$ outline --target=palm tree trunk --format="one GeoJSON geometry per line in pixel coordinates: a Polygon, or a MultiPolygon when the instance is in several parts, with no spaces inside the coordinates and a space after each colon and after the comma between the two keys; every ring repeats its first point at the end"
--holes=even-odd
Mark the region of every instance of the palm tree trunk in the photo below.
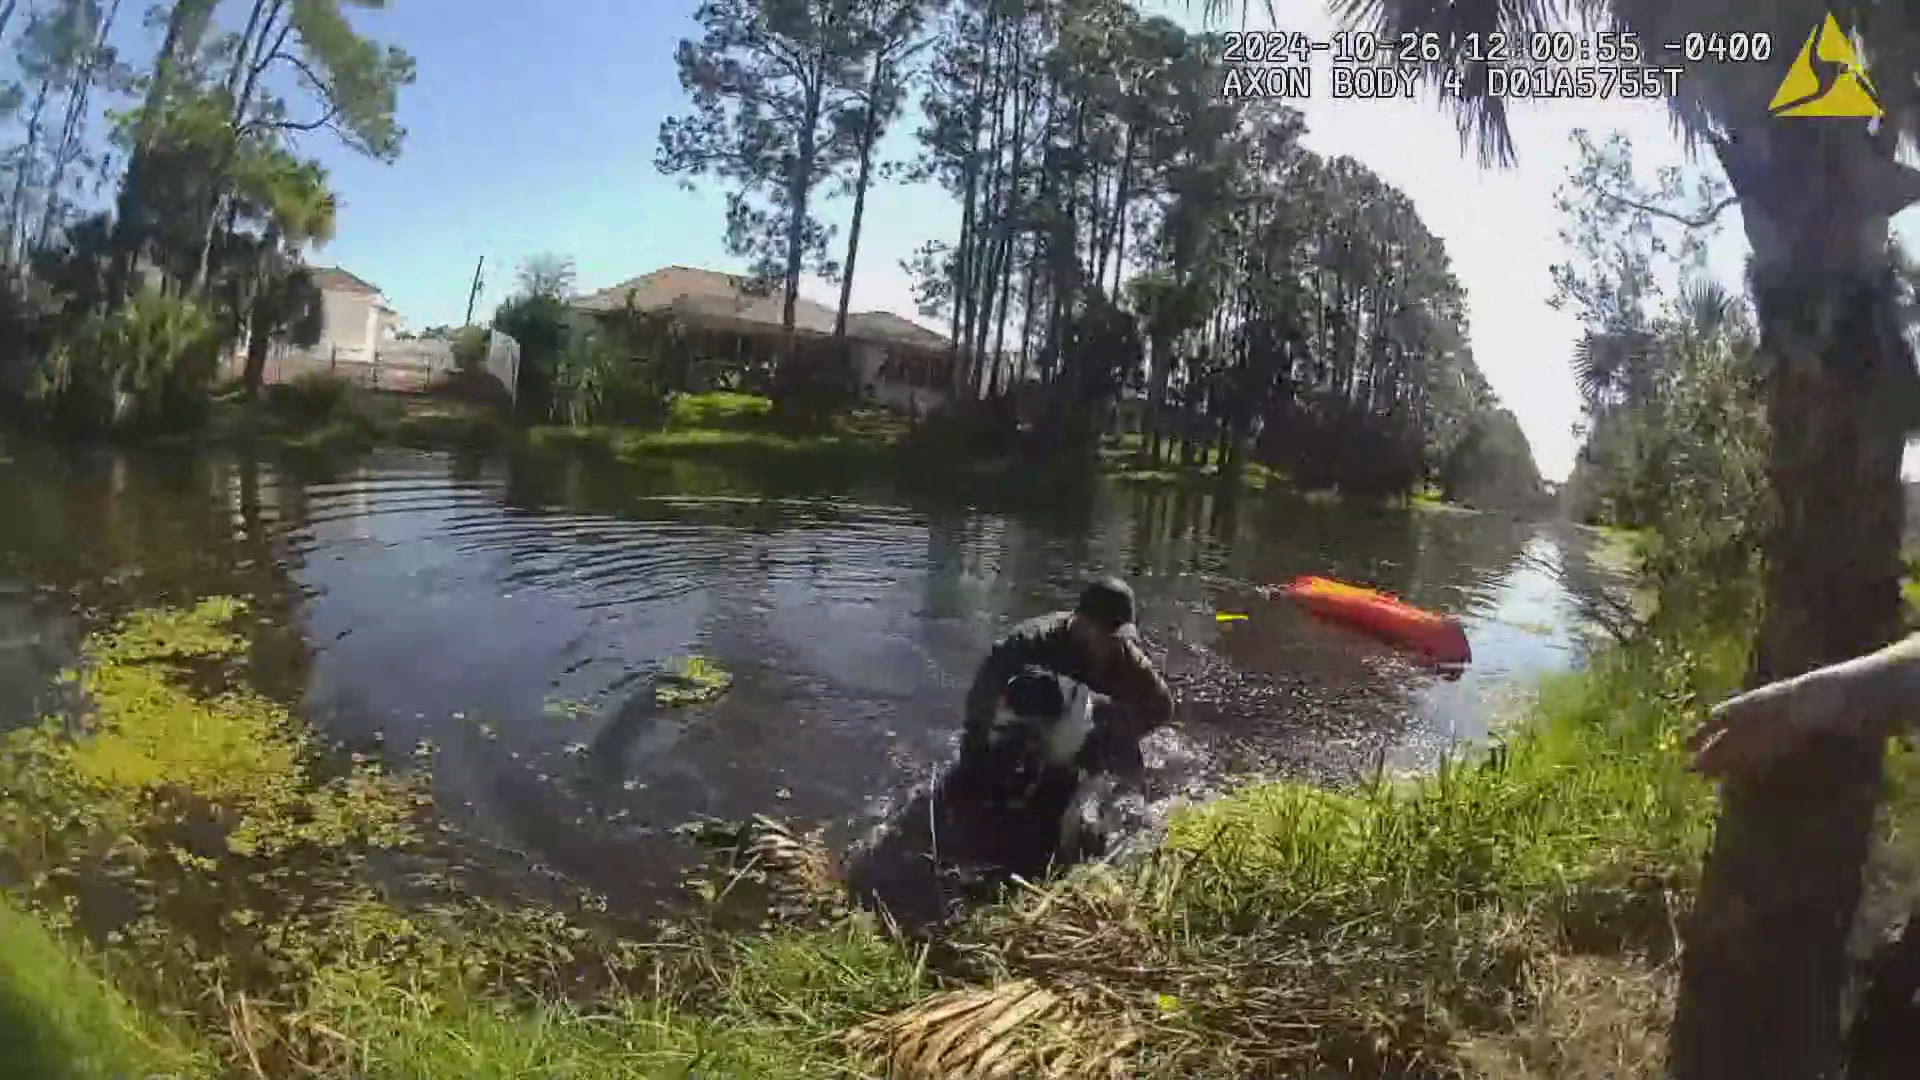
{"type": "MultiPolygon", "coordinates": [[[[1884,263],[1885,217],[1875,230],[1856,201],[1826,185],[1796,186],[1796,201],[1842,221],[1798,222],[1757,198],[1745,208],[1756,252],[1755,292],[1771,379],[1772,479],[1777,515],[1767,548],[1766,607],[1750,677],[1753,686],[1871,651],[1898,635],[1902,432],[1884,408],[1888,377],[1912,363],[1897,333],[1884,263]],[[1832,251],[1835,236],[1865,245],[1854,251],[1832,251]],[[1802,199],[1807,189],[1826,192],[1820,200],[1802,199]],[[1781,236],[1815,239],[1782,246],[1781,236]]],[[[1863,736],[1816,741],[1785,767],[1725,782],[1721,811],[1686,940],[1680,998],[1672,1035],[1671,1070],[1680,1079],[1828,1077],[1840,1070],[1842,1047],[1840,1000],[1847,978],[1847,942],[1860,896],[1881,778],[1884,738],[1863,736]]]]}
{"type": "Polygon", "coordinates": [[[272,334],[269,310],[272,306],[267,279],[267,261],[279,257],[281,238],[277,227],[271,224],[255,255],[251,301],[247,306],[249,312],[246,325],[247,349],[243,371],[243,385],[248,398],[257,397],[262,389],[272,334]]]}

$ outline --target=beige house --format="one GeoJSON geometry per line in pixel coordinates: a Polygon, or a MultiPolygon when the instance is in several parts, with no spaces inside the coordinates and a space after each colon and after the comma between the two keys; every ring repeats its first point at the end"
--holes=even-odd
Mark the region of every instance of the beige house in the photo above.
{"type": "Polygon", "coordinates": [[[307,351],[317,356],[328,357],[336,356],[343,361],[371,363],[379,351],[394,338],[398,328],[397,315],[378,288],[345,270],[336,267],[314,268],[311,275],[322,296],[324,319],[320,341],[307,351]]]}
{"type": "Polygon", "coordinates": [[[951,339],[891,312],[877,311],[848,315],[848,330],[857,377],[867,396],[886,406],[918,412],[936,410],[945,405],[953,385],[951,339]]]}
{"type": "MultiPolygon", "coordinates": [[[[669,311],[680,321],[702,361],[740,371],[771,364],[784,344],[783,295],[778,286],[758,289],[750,278],[697,268],[670,266],[575,299],[572,306],[591,315],[609,317],[629,307],[644,312],[669,311]]],[[[937,333],[889,312],[850,313],[847,330],[851,378],[867,397],[882,404],[925,411],[944,402],[949,385],[951,342],[937,333]]],[[[796,299],[795,332],[803,352],[823,363],[835,362],[831,345],[837,312],[802,297],[796,299]]]]}
{"type": "MultiPolygon", "coordinates": [[[[302,375],[323,372],[342,375],[381,389],[418,390],[453,367],[451,347],[446,341],[398,341],[399,318],[378,287],[339,267],[322,267],[309,270],[322,300],[322,324],[318,340],[310,346],[297,346],[278,340],[268,347],[265,381],[286,382],[302,375]]],[[[244,339],[235,343],[229,363],[234,376],[243,372],[247,345],[244,339]]]]}

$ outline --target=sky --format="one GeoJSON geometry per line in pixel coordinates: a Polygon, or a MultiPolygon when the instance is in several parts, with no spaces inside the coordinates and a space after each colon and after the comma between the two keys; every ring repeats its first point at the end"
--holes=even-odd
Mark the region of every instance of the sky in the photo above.
{"type": "MultiPolygon", "coordinates": [[[[361,33],[407,48],[418,61],[418,81],[401,92],[400,115],[408,133],[403,156],[392,165],[361,159],[315,135],[304,147],[327,164],[340,202],[337,238],[310,257],[318,264],[341,266],[378,285],[412,328],[463,321],[477,259],[485,258],[484,285],[473,315],[482,323],[513,288],[513,267],[532,254],[557,253],[574,259],[581,291],[603,288],[671,263],[737,271],[744,265],[723,247],[725,192],[715,184],[659,175],[652,163],[661,120],[688,108],[671,55],[678,38],[697,36],[693,1],[578,0],[554,7],[487,0],[460,6],[395,0],[387,10],[352,14],[361,33]]],[[[1484,169],[1461,147],[1452,118],[1425,93],[1418,100],[1332,100],[1322,54],[1311,99],[1295,101],[1310,125],[1305,144],[1322,154],[1349,154],[1407,194],[1430,229],[1444,241],[1469,298],[1472,346],[1488,380],[1526,432],[1544,477],[1564,479],[1575,457],[1578,404],[1566,364],[1579,329],[1572,314],[1551,310],[1548,266],[1564,257],[1552,195],[1574,159],[1570,131],[1619,129],[1631,135],[1641,169],[1688,160],[1662,104],[1624,101],[1518,104],[1511,113],[1519,163],[1510,169],[1484,169]]],[[[885,184],[871,192],[852,297],[855,310],[884,309],[919,319],[902,261],[927,240],[952,237],[960,214],[952,198],[928,185],[885,184]]],[[[1275,0],[1279,26],[1323,37],[1335,28],[1322,3],[1275,0]]],[[[1736,283],[1745,248],[1736,209],[1711,254],[1715,274],[1736,283]]],[[[911,113],[887,137],[881,149],[898,159],[913,154],[911,113]]],[[[1196,28],[1200,21],[1182,4],[1151,3],[1145,6],[1196,28]]],[[[802,293],[825,304],[837,302],[837,287],[810,279],[802,293]]],[[[822,215],[844,227],[848,200],[838,200],[822,215]]]]}

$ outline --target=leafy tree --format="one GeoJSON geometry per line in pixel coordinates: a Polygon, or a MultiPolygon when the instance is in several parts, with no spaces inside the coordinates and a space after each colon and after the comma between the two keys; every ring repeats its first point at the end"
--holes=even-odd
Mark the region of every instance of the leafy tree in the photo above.
{"type": "Polygon", "coordinates": [[[414,63],[409,55],[396,47],[383,48],[355,33],[343,9],[353,2],[379,7],[379,0],[252,0],[244,31],[224,37],[217,47],[226,61],[224,81],[211,93],[214,103],[226,110],[218,151],[209,180],[200,251],[189,286],[204,282],[220,205],[232,197],[232,164],[261,143],[275,148],[286,135],[323,129],[332,132],[349,148],[383,162],[396,159],[405,133],[395,118],[398,89],[414,79],[414,63]],[[274,94],[264,76],[278,64],[292,71],[307,103],[274,94]]]}
{"type": "Polygon", "coordinates": [[[898,117],[905,99],[909,61],[925,43],[921,35],[930,0],[870,0],[856,8],[856,17],[863,21],[859,50],[865,54],[870,74],[855,100],[835,118],[852,130],[836,133],[836,139],[852,143],[857,164],[851,188],[853,199],[834,334],[838,339],[845,336],[867,193],[874,174],[874,147],[888,126],[898,117]]]}
{"type": "Polygon", "coordinates": [[[16,44],[20,72],[31,89],[23,141],[8,152],[6,164],[11,181],[6,207],[5,247],[0,262],[17,271],[24,268],[32,251],[46,243],[65,213],[71,169],[81,159],[91,92],[99,79],[119,74],[114,51],[106,44],[119,8],[117,0],[104,8],[95,0],[63,0],[46,9],[32,9],[16,44]]]}
{"type": "MultiPolygon", "coordinates": [[[[1470,429],[1497,407],[1467,348],[1464,297],[1443,250],[1404,197],[1352,160],[1325,161],[1301,147],[1302,116],[1275,103],[1223,99],[1221,41],[1106,0],[1001,5],[982,1],[954,4],[940,13],[926,78],[917,175],[944,186],[961,208],[958,235],[922,248],[908,264],[923,311],[947,316],[955,345],[957,395],[991,399],[1030,379],[1064,431],[1069,402],[1077,419],[1105,417],[1117,395],[1144,392],[1149,426],[1140,452],[1149,462],[1171,452],[1190,465],[1210,460],[1228,474],[1252,454],[1306,482],[1392,496],[1434,472],[1470,429]],[[1108,321],[1112,298],[1123,300],[1145,349],[1093,329],[1108,321]]],[[[981,411],[1002,417],[1006,406],[990,402],[981,411]]]]}
{"type": "Polygon", "coordinates": [[[873,126],[848,117],[858,101],[861,63],[876,41],[855,0],[706,0],[695,13],[704,33],[700,41],[682,40],[675,53],[681,84],[692,95],[693,113],[662,122],[656,161],[661,172],[715,176],[736,186],[729,195],[728,245],[737,254],[751,256],[756,274],[784,283],[783,325],[792,336],[800,275],[809,264],[829,272],[834,268],[824,252],[829,230],[814,215],[814,197],[818,187],[844,165],[854,148],[847,135],[873,126]]]}
{"type": "Polygon", "coordinates": [[[271,343],[278,341],[301,347],[310,347],[318,343],[323,335],[325,322],[323,295],[307,268],[287,261],[284,254],[268,250],[261,253],[254,293],[248,312],[248,330],[243,382],[249,393],[257,393],[263,383],[266,363],[271,343]]]}
{"type": "Polygon", "coordinates": [[[571,258],[550,253],[533,256],[524,261],[516,271],[519,295],[565,300],[572,295],[577,278],[574,262],[571,258]]]}
{"type": "Polygon", "coordinates": [[[1540,496],[1542,485],[1525,436],[1512,412],[1502,409],[1476,416],[1442,465],[1441,482],[1446,499],[1477,505],[1524,505],[1540,496]]]}
{"type": "MultiPolygon", "coordinates": [[[[185,135],[192,135],[191,148],[211,153],[211,132],[218,120],[198,97],[189,93],[200,73],[195,64],[217,0],[175,0],[167,10],[164,35],[148,73],[134,81],[142,96],[140,107],[116,118],[116,137],[127,152],[127,165],[120,184],[114,216],[114,243],[116,253],[111,294],[119,295],[136,259],[150,248],[169,215],[163,207],[185,207],[184,197],[176,190],[165,200],[156,197],[161,186],[153,175],[156,157],[178,161],[185,135]],[[182,124],[189,116],[200,123],[182,124]]],[[[177,167],[163,170],[177,175],[177,167]]]]}
{"type": "MultiPolygon", "coordinates": [[[[520,384],[516,398],[520,414],[527,419],[544,420],[555,411],[557,392],[563,387],[559,374],[564,357],[574,346],[576,331],[582,328],[568,302],[574,275],[572,259],[554,255],[537,255],[523,262],[517,271],[518,291],[498,307],[491,325],[516,340],[521,348],[520,384]]],[[[585,354],[575,350],[576,358],[585,354]]]]}
{"type": "Polygon", "coordinates": [[[335,204],[319,165],[257,147],[235,164],[235,193],[230,207],[233,218],[259,222],[259,232],[243,241],[227,229],[219,276],[225,303],[248,346],[242,380],[249,394],[259,393],[271,341],[311,346],[319,340],[323,319],[320,293],[298,256],[306,243],[327,241],[333,233],[335,204]]]}

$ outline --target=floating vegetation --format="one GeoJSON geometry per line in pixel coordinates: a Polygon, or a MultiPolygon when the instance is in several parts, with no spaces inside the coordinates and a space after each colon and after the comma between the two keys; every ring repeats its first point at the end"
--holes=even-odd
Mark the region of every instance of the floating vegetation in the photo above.
{"type": "Polygon", "coordinates": [[[710,659],[696,655],[684,658],[657,678],[654,690],[656,703],[665,709],[705,704],[713,701],[726,692],[733,682],[733,676],[710,659]]]}
{"type": "Polygon", "coordinates": [[[595,706],[589,702],[575,699],[552,697],[544,702],[543,711],[546,716],[553,719],[576,720],[592,719],[596,712],[595,706]]]}

